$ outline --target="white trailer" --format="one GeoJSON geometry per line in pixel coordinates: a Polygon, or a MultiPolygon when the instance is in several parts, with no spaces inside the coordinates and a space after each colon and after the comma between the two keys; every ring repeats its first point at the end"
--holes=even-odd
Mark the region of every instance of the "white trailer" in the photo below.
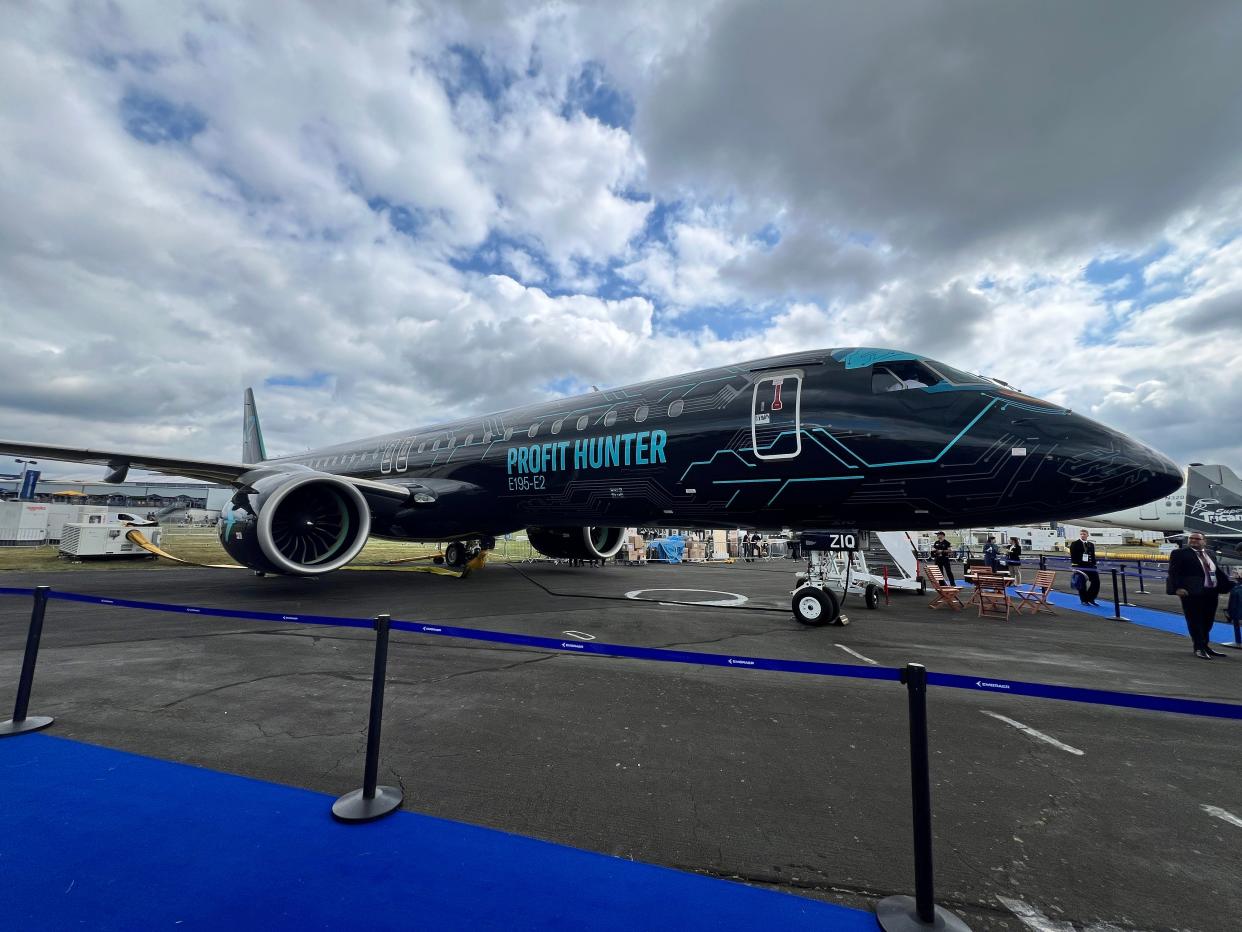
{"type": "Polygon", "coordinates": [[[16,501],[0,503],[0,545],[9,546],[37,546],[45,543],[47,536],[49,505],[42,503],[16,501]]]}

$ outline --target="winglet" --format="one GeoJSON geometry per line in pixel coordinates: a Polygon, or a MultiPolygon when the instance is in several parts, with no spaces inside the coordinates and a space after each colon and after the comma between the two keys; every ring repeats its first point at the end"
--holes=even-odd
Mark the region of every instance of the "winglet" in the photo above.
{"type": "Polygon", "coordinates": [[[252,389],[248,387],[245,391],[243,426],[242,461],[247,464],[253,464],[263,462],[267,457],[252,389]]]}

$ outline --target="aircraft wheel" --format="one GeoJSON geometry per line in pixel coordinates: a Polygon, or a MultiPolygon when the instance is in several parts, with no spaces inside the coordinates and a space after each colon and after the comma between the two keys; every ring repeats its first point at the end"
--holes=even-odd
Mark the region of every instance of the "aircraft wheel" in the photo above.
{"type": "Polygon", "coordinates": [[[869,584],[865,587],[864,594],[864,600],[867,609],[873,610],[877,608],[880,601],[881,591],[875,584],[869,584]]]}
{"type": "Polygon", "coordinates": [[[452,541],[446,547],[444,553],[444,559],[445,565],[451,569],[460,570],[465,567],[470,558],[466,545],[459,541],[452,541]]]}
{"type": "Polygon", "coordinates": [[[496,539],[493,537],[487,536],[479,539],[479,547],[483,550],[494,550],[496,547],[496,539]]]}
{"type": "Polygon", "coordinates": [[[811,586],[806,586],[793,593],[792,606],[794,617],[799,623],[809,626],[822,626],[835,622],[839,615],[839,603],[833,593],[811,586]]]}

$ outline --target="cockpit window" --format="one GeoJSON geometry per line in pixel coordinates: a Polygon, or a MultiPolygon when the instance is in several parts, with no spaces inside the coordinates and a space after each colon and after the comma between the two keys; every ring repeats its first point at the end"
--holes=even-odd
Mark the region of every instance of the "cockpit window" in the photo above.
{"type": "Polygon", "coordinates": [[[949,381],[955,384],[963,385],[984,383],[988,380],[981,376],[977,375],[973,375],[953,368],[938,362],[934,363],[934,370],[944,376],[949,381]]]}
{"type": "Polygon", "coordinates": [[[940,375],[919,361],[889,361],[872,366],[872,393],[882,393],[929,387],[944,380],[940,375]]]}

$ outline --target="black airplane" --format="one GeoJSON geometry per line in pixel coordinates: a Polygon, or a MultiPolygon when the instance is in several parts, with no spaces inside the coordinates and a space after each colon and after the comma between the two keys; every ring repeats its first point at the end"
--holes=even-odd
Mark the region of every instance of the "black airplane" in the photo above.
{"type": "Polygon", "coordinates": [[[319,576],[352,561],[369,537],[450,542],[444,551],[447,564],[462,568],[478,548],[493,548],[496,536],[525,528],[534,549],[560,559],[608,557],[619,551],[625,526],[892,530],[1013,525],[1131,507],[1164,496],[1183,481],[1175,463],[1115,430],[991,380],[903,351],[851,347],[778,356],[366,439],[288,457],[267,458],[251,391],[246,392],[242,462],[213,462],[0,441],[0,453],[107,465],[108,481],[121,482],[130,467],[230,484],[237,489],[219,524],[221,542],[233,559],[259,572],[319,576]]]}

